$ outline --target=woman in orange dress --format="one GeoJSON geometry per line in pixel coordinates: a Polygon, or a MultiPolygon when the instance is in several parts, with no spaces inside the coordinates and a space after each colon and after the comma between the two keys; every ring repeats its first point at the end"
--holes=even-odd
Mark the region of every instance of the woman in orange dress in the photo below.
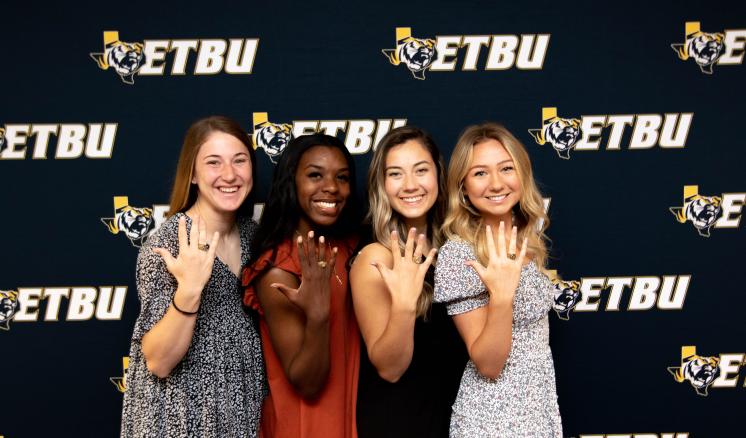
{"type": "Polygon", "coordinates": [[[328,135],[314,134],[299,137],[291,141],[283,152],[277,165],[252,254],[260,255],[244,271],[242,280],[245,288],[244,304],[258,311],[270,392],[262,410],[261,435],[266,438],[356,438],[355,416],[360,342],[348,287],[346,263],[357,243],[358,209],[354,203],[355,177],[352,157],[341,141],[328,135]]]}

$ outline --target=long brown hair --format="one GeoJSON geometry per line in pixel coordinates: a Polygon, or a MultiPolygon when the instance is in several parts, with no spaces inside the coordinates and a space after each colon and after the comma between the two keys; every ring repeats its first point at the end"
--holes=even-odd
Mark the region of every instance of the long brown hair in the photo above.
{"type": "MultiPolygon", "coordinates": [[[[404,221],[397,212],[392,209],[385,190],[385,175],[386,159],[389,151],[394,147],[402,144],[410,140],[414,140],[421,144],[430,154],[435,166],[438,188],[438,195],[434,204],[427,213],[428,237],[433,248],[439,248],[443,241],[443,236],[441,228],[445,215],[446,203],[446,194],[445,169],[444,161],[434,141],[430,135],[421,129],[411,126],[403,126],[389,131],[380,141],[374,153],[368,172],[368,192],[370,205],[366,219],[371,225],[374,239],[389,250],[394,244],[403,250],[408,230],[404,221]],[[390,232],[395,229],[399,236],[399,242],[390,242],[390,232]]],[[[432,300],[432,285],[425,283],[417,305],[417,316],[425,316],[430,307],[432,300]]]]}
{"type": "Polygon", "coordinates": [[[515,218],[514,223],[518,228],[518,242],[522,241],[524,237],[528,238],[528,250],[532,255],[537,265],[541,270],[545,267],[547,256],[546,241],[548,240],[544,232],[550,223],[544,209],[543,198],[535,183],[529,156],[524,146],[502,125],[491,121],[478,125],[473,125],[466,128],[459,138],[452,154],[448,170],[448,210],[442,230],[448,239],[461,239],[472,244],[479,261],[484,264],[488,260],[483,218],[465,196],[463,184],[472,160],[474,146],[491,138],[502,144],[514,163],[521,186],[522,194],[519,203],[512,208],[515,218]]]}
{"type": "MultiPolygon", "coordinates": [[[[196,121],[190,126],[186,133],[181,150],[176,170],[173,187],[170,199],[169,217],[177,213],[186,211],[194,204],[197,198],[198,189],[196,185],[192,184],[192,180],[196,158],[201,147],[213,132],[222,132],[233,136],[246,146],[250,159],[252,171],[252,181],[256,184],[257,176],[257,167],[254,148],[251,139],[246,131],[234,120],[224,116],[210,116],[196,121]]],[[[253,213],[253,201],[252,190],[239,208],[237,215],[250,217],[253,213]]]]}

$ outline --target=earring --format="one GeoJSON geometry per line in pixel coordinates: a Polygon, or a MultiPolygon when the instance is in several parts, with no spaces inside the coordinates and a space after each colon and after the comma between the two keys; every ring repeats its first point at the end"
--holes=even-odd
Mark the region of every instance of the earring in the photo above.
{"type": "Polygon", "coordinates": [[[473,207],[470,202],[466,198],[463,192],[463,186],[459,186],[459,199],[461,204],[467,211],[473,215],[478,216],[479,216],[479,213],[475,211],[473,207]]]}

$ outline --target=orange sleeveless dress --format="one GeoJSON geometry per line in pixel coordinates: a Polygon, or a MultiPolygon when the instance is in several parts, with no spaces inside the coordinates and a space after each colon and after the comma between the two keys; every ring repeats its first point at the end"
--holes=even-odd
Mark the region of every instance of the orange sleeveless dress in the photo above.
{"type": "Polygon", "coordinates": [[[277,246],[273,260],[273,250],[266,251],[250,266],[243,269],[242,284],[245,289],[244,304],[258,311],[260,318],[260,330],[270,392],[263,405],[260,427],[260,438],[356,438],[356,401],[359,366],[360,337],[352,306],[351,296],[348,290],[348,279],[346,263],[354,247],[355,239],[341,242],[330,242],[331,246],[338,246],[338,251],[335,270],[330,279],[331,295],[329,324],[330,348],[330,369],[326,386],[313,401],[307,401],[297,394],[292,385],[287,379],[280,361],[272,346],[266,321],[252,282],[266,270],[275,267],[301,277],[297,245],[290,239],[277,246]]]}

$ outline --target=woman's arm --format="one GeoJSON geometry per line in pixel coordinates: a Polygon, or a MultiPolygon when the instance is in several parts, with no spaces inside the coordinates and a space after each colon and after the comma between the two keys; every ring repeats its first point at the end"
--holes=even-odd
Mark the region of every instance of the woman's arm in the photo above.
{"type": "Polygon", "coordinates": [[[517,228],[513,228],[509,250],[506,251],[504,232],[504,225],[501,221],[498,237],[497,249],[490,227],[486,227],[489,258],[488,266],[484,267],[476,261],[465,262],[476,271],[489,293],[488,305],[459,315],[454,316],[454,322],[465,343],[470,357],[480,374],[491,379],[498,378],[503,369],[512,346],[513,299],[517,287],[527,246],[525,239],[520,254],[516,256],[517,228]],[[508,258],[508,253],[514,256],[508,258]]]}
{"type": "MultiPolygon", "coordinates": [[[[426,260],[420,264],[413,262],[413,256],[420,260],[425,237],[421,234],[417,249],[413,251],[414,229],[409,232],[404,258],[397,247],[389,251],[384,246],[377,243],[366,246],[356,259],[350,273],[354,308],[360,329],[366,345],[369,358],[382,378],[392,383],[398,381],[410,365],[414,347],[414,325],[416,317],[417,302],[421,294],[425,275],[436,251],[431,251],[426,260]]],[[[398,242],[398,236],[394,230],[390,242],[398,242]]]]}
{"type": "Polygon", "coordinates": [[[309,240],[305,245],[300,237],[298,241],[302,275],[300,280],[294,275],[275,267],[255,281],[254,286],[268,326],[273,349],[277,353],[288,380],[302,397],[308,399],[315,397],[325,386],[329,370],[329,344],[330,276],[334,269],[337,251],[333,249],[330,259],[323,265],[318,262],[325,260],[323,236],[319,240],[319,248],[317,256],[312,233],[309,233],[309,240]]]}
{"type": "MultiPolygon", "coordinates": [[[[206,242],[204,223],[195,215],[192,224],[189,243],[187,243],[185,217],[179,218],[179,254],[175,259],[165,248],[153,248],[163,259],[169,272],[176,278],[178,285],[172,300],[178,308],[186,312],[196,312],[200,306],[201,294],[211,275],[219,237],[217,231],[213,236],[209,250],[204,251],[197,248],[198,242],[206,242]]],[[[197,315],[178,312],[172,303],[161,320],[152,327],[142,338],[142,351],[149,371],[160,378],[165,378],[183,358],[191,343],[197,315]]]]}

